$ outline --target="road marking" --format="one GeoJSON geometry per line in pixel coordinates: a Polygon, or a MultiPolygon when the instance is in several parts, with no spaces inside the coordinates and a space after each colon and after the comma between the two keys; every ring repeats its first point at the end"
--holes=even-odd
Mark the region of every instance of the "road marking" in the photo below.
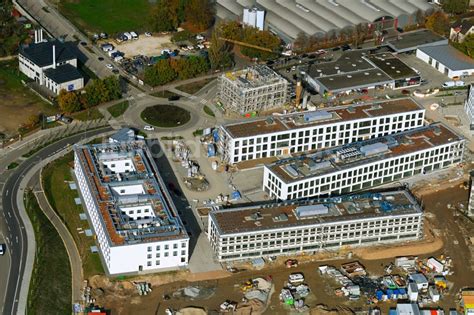
{"type": "Polygon", "coordinates": [[[9,190],[6,191],[6,196],[8,196],[9,192],[9,190]]]}
{"type": "Polygon", "coordinates": [[[8,212],[9,217],[12,218],[11,212],[8,212]]]}

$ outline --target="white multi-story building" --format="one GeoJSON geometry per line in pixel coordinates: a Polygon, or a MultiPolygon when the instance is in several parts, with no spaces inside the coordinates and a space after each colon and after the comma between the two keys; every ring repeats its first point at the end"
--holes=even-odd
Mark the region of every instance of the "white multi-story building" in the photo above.
{"type": "Polygon", "coordinates": [[[427,173],[454,165],[462,162],[465,143],[465,139],[441,123],[436,123],[431,125],[379,138],[359,142],[303,156],[278,161],[264,166],[263,187],[270,197],[282,200],[304,198],[315,196],[323,196],[340,195],[371,188],[376,186],[398,181],[408,177],[427,173]]]}
{"type": "Polygon", "coordinates": [[[243,70],[228,72],[219,77],[218,84],[218,98],[226,110],[234,111],[243,115],[258,111],[262,111],[283,106],[288,100],[288,81],[268,67],[264,65],[255,65],[243,70]]]}
{"type": "Polygon", "coordinates": [[[112,275],[142,272],[154,272],[186,267],[188,263],[188,248],[189,238],[160,174],[144,141],[132,141],[128,142],[78,146],[74,148],[75,157],[74,168],[77,181],[85,207],[95,232],[105,268],[112,275]]]}
{"type": "Polygon", "coordinates": [[[464,105],[464,109],[465,111],[470,124],[470,129],[474,131],[474,91],[472,83],[470,86],[469,84],[467,98],[464,105]]]}
{"type": "Polygon", "coordinates": [[[407,190],[363,194],[295,202],[296,201],[216,210],[209,213],[208,237],[218,261],[242,260],[275,255],[290,255],[306,253],[310,254],[322,250],[335,250],[349,246],[363,246],[387,243],[399,243],[404,241],[421,239],[423,235],[423,219],[422,210],[416,199],[407,190]]]}
{"type": "Polygon", "coordinates": [[[350,143],[379,137],[423,126],[426,110],[409,98],[357,105],[336,107],[321,110],[298,113],[227,124],[220,126],[217,145],[218,151],[225,162],[232,164],[248,160],[288,155],[325,149],[350,143]]]}
{"type": "Polygon", "coordinates": [[[38,83],[39,85],[44,86],[55,94],[58,95],[61,90],[72,91],[84,88],[84,78],[77,68],[77,58],[68,48],[66,44],[54,39],[53,41],[45,41],[37,42],[24,46],[20,46],[19,55],[19,70],[31,79],[38,83]]]}

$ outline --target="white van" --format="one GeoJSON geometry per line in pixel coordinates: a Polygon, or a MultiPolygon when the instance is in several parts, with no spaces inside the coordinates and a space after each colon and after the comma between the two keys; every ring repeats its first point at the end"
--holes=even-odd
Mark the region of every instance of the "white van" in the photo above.
{"type": "Polygon", "coordinates": [[[125,32],[123,35],[129,40],[133,39],[132,38],[132,35],[128,32],[125,32]]]}
{"type": "Polygon", "coordinates": [[[446,88],[453,87],[458,87],[466,85],[464,81],[448,81],[443,83],[442,87],[446,88]]]}
{"type": "Polygon", "coordinates": [[[304,281],[304,277],[302,273],[294,273],[289,275],[289,280],[288,278],[289,283],[294,285],[303,283],[304,281]]]}
{"type": "Polygon", "coordinates": [[[138,39],[139,37],[137,33],[133,31],[130,32],[130,33],[132,37],[132,39],[138,39]]]}

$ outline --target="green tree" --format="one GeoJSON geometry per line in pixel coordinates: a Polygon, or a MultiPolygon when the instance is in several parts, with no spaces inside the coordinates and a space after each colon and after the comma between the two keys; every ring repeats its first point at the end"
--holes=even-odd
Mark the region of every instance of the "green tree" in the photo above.
{"type": "Polygon", "coordinates": [[[208,51],[208,54],[210,65],[212,69],[217,69],[229,67],[232,65],[232,57],[228,46],[225,41],[221,39],[220,32],[220,26],[214,28],[214,30],[211,35],[210,44],[208,51]]]}
{"type": "Polygon", "coordinates": [[[456,14],[456,15],[460,14],[465,13],[468,11],[469,5],[469,0],[443,0],[442,5],[443,10],[447,13],[452,14],[456,14]]]}
{"type": "Polygon", "coordinates": [[[165,84],[174,80],[177,76],[176,72],[171,66],[169,60],[159,60],[155,65],[145,68],[144,79],[146,83],[152,86],[156,86],[165,84]]]}
{"type": "Polygon", "coordinates": [[[251,58],[256,58],[266,60],[275,57],[275,52],[279,51],[281,42],[280,38],[274,35],[268,31],[261,31],[255,28],[251,27],[243,27],[243,36],[242,41],[246,43],[271,50],[272,52],[267,51],[259,49],[243,46],[241,49],[241,53],[251,58]]]}
{"type": "Polygon", "coordinates": [[[122,95],[122,92],[119,78],[115,76],[111,76],[107,77],[103,80],[106,87],[109,92],[109,99],[106,101],[117,100],[115,99],[120,99],[122,95]]]}
{"type": "Polygon", "coordinates": [[[72,113],[80,110],[81,108],[81,103],[80,103],[78,95],[73,91],[67,92],[66,90],[62,89],[59,94],[57,98],[58,104],[60,109],[64,112],[68,113],[72,113]]]}
{"type": "Polygon", "coordinates": [[[440,11],[437,11],[427,17],[425,25],[428,29],[432,30],[432,31],[441,35],[445,35],[448,32],[449,28],[449,19],[447,15],[440,11]]]}
{"type": "Polygon", "coordinates": [[[462,43],[453,42],[452,45],[465,54],[472,58],[474,58],[474,36],[473,34],[466,36],[462,43]]]}
{"type": "Polygon", "coordinates": [[[236,21],[228,21],[220,24],[219,27],[220,34],[219,35],[224,38],[234,40],[241,40],[242,38],[242,28],[240,24],[236,21]]]}
{"type": "Polygon", "coordinates": [[[159,32],[167,31],[171,31],[175,29],[174,20],[170,15],[170,8],[168,5],[166,0],[162,0],[152,7],[150,14],[150,24],[153,30],[159,32]]]}
{"type": "Polygon", "coordinates": [[[212,23],[214,14],[209,0],[189,0],[185,7],[185,20],[188,26],[192,31],[199,32],[206,30],[212,23]]]}

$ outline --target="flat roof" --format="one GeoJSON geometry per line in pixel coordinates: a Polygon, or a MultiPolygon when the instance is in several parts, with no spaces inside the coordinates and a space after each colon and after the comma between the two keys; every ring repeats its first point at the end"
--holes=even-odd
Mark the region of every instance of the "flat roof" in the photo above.
{"type": "Polygon", "coordinates": [[[408,78],[419,77],[419,76],[414,70],[392,54],[390,53],[377,53],[379,54],[370,55],[366,57],[368,59],[380,69],[390,77],[395,80],[408,78]]]}
{"type": "Polygon", "coordinates": [[[60,84],[63,83],[69,82],[78,79],[83,78],[83,76],[76,67],[73,66],[69,64],[65,64],[54,68],[50,68],[45,70],[44,72],[46,76],[56,83],[60,84]]]}
{"type": "Polygon", "coordinates": [[[144,141],[131,141],[118,144],[98,144],[73,147],[81,165],[95,202],[98,206],[101,220],[113,245],[125,245],[174,239],[183,239],[188,238],[187,234],[168,193],[165,185],[159,174],[158,170],[144,141]],[[134,214],[142,213],[138,216],[130,216],[130,211],[138,211],[134,214]],[[123,170],[118,170],[119,165],[125,166],[123,170]]]}
{"type": "Polygon", "coordinates": [[[427,126],[383,137],[357,142],[307,155],[285,159],[264,166],[269,169],[284,182],[290,183],[313,177],[321,176],[362,165],[435,147],[464,139],[442,123],[435,123],[427,126]]]}
{"type": "Polygon", "coordinates": [[[331,124],[341,122],[393,114],[414,111],[423,110],[424,109],[411,98],[401,98],[399,99],[372,102],[363,104],[356,104],[334,107],[313,111],[293,113],[279,116],[272,116],[271,121],[266,118],[262,118],[246,121],[226,124],[222,126],[233,138],[250,137],[271,133],[304,128],[314,126],[331,124]],[[329,113],[333,117],[311,122],[304,122],[304,114],[316,112],[323,113],[329,113]]]}
{"type": "Polygon", "coordinates": [[[287,82],[284,78],[274,71],[265,65],[254,65],[242,70],[225,72],[222,76],[223,79],[226,79],[231,82],[235,85],[243,89],[249,89],[256,88],[280,82],[287,82]]]}
{"type": "Polygon", "coordinates": [[[349,73],[345,73],[319,78],[315,78],[315,80],[320,82],[327,90],[335,93],[348,90],[365,88],[379,85],[383,85],[392,83],[393,79],[379,69],[374,69],[349,73]]]}
{"type": "Polygon", "coordinates": [[[318,78],[326,76],[334,75],[340,73],[347,73],[372,69],[375,67],[363,57],[370,53],[370,49],[363,49],[361,50],[350,50],[342,52],[342,54],[337,60],[329,62],[320,63],[316,63],[308,66],[307,70],[305,72],[310,76],[314,78],[318,78]]]}
{"type": "Polygon", "coordinates": [[[418,48],[429,45],[442,45],[448,43],[448,39],[431,31],[426,29],[425,29],[399,34],[398,38],[387,41],[387,45],[396,52],[399,53],[417,49],[418,48]]]}
{"type": "Polygon", "coordinates": [[[474,60],[450,45],[442,45],[440,46],[433,46],[418,48],[423,52],[445,66],[451,70],[456,71],[467,70],[474,69],[474,60]]]}
{"type": "Polygon", "coordinates": [[[416,199],[406,190],[393,190],[395,191],[346,195],[338,197],[311,199],[303,201],[293,201],[278,203],[265,204],[215,210],[209,213],[221,235],[253,232],[274,229],[285,229],[305,226],[340,222],[359,219],[367,219],[386,216],[413,214],[421,214],[422,210],[416,199]]]}

